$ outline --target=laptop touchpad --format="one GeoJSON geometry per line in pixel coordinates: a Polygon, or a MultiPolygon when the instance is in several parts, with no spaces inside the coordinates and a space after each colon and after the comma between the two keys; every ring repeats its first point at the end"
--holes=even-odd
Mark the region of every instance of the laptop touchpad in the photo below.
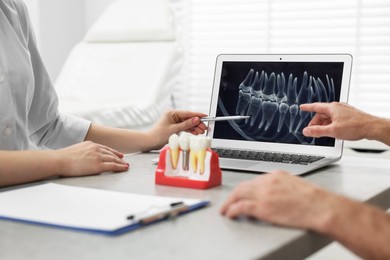
{"type": "Polygon", "coordinates": [[[261,163],[257,161],[249,161],[231,160],[226,160],[220,159],[220,166],[223,168],[227,167],[225,168],[242,169],[248,169],[259,165],[261,163]]]}

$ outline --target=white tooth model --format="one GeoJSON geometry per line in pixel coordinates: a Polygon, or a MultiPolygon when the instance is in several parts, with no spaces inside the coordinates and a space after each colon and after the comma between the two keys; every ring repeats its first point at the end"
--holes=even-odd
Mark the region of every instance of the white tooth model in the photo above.
{"type": "Polygon", "coordinates": [[[219,185],[221,184],[221,171],[219,167],[219,161],[218,156],[215,152],[211,150],[211,139],[204,136],[195,136],[187,133],[183,133],[179,136],[175,134],[170,136],[168,145],[164,147],[160,154],[160,159],[158,167],[156,171],[156,183],[165,185],[178,186],[203,189],[219,185]]]}
{"type": "Polygon", "coordinates": [[[198,168],[198,164],[199,160],[198,153],[200,150],[200,137],[194,136],[192,136],[190,140],[190,157],[191,167],[193,172],[196,173],[198,168]]]}
{"type": "Polygon", "coordinates": [[[171,164],[173,169],[176,169],[179,157],[179,136],[176,134],[174,134],[170,136],[168,144],[169,144],[171,156],[171,164]]]}
{"type": "Polygon", "coordinates": [[[208,175],[210,170],[210,161],[212,153],[211,152],[211,139],[201,136],[192,136],[190,140],[190,174],[190,178],[195,179],[203,179],[203,175],[208,175]]]}

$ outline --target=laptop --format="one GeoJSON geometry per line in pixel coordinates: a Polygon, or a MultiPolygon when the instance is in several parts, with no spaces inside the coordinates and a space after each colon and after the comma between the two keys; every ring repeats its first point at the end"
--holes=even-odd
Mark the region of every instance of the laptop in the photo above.
{"type": "Polygon", "coordinates": [[[210,121],[207,136],[213,138],[212,147],[220,156],[220,168],[262,173],[278,169],[285,170],[295,175],[303,174],[325,166],[337,161],[342,157],[343,141],[328,137],[314,138],[305,137],[302,133],[302,129],[307,125],[315,114],[302,111],[298,108],[300,104],[317,102],[347,102],[348,97],[352,65],[352,56],[348,54],[284,54],[280,55],[274,54],[263,55],[259,54],[222,54],[217,57],[209,115],[213,117],[232,116],[250,116],[250,118],[227,121],[210,121]]]}

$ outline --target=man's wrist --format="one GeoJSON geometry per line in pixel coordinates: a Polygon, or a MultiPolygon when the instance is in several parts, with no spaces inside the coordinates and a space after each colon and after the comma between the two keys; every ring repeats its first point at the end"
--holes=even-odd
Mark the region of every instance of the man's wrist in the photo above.
{"type": "Polygon", "coordinates": [[[367,132],[366,138],[370,140],[376,140],[384,143],[388,145],[390,145],[390,120],[382,118],[377,117],[373,117],[372,121],[366,124],[367,132]]]}
{"type": "Polygon", "coordinates": [[[333,238],[337,240],[340,236],[340,234],[344,232],[343,228],[347,228],[351,219],[355,217],[359,213],[360,205],[356,201],[340,196],[336,194],[331,194],[327,200],[327,211],[325,215],[322,219],[322,222],[317,226],[315,231],[333,238]]]}
{"type": "Polygon", "coordinates": [[[312,224],[308,228],[315,231],[323,234],[327,234],[331,229],[338,218],[338,213],[339,215],[338,208],[339,207],[338,200],[338,196],[326,190],[318,189],[314,195],[313,193],[313,197],[316,197],[315,201],[316,205],[316,212],[307,221],[312,224]]]}

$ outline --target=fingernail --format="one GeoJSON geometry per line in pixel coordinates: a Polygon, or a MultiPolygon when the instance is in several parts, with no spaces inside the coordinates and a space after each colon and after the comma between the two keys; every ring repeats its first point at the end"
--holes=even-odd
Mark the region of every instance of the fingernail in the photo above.
{"type": "Polygon", "coordinates": [[[197,124],[199,122],[199,118],[198,117],[194,117],[192,120],[193,125],[194,124],[197,124]]]}

